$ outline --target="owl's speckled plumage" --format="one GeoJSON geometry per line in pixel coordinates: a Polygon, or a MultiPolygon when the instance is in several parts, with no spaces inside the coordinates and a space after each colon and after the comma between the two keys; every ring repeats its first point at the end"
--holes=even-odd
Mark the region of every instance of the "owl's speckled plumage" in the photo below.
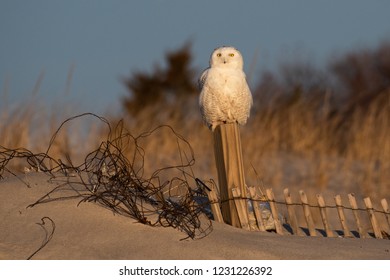
{"type": "Polygon", "coordinates": [[[203,72],[199,80],[199,87],[201,91],[199,99],[200,110],[204,121],[209,128],[213,131],[220,123],[229,123],[236,122],[241,125],[245,124],[250,114],[250,109],[253,103],[251,92],[247,83],[245,74],[243,70],[243,59],[241,53],[236,49],[232,47],[221,47],[214,50],[210,58],[210,67],[203,72]]]}

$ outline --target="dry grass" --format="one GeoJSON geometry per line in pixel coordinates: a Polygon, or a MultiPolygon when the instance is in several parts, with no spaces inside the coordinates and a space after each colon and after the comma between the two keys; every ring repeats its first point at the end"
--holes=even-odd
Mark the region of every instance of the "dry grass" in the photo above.
{"type": "MultiPolygon", "coordinates": [[[[381,198],[389,195],[390,183],[390,91],[382,93],[364,112],[355,111],[349,115],[345,115],[342,110],[335,112],[326,109],[329,96],[322,96],[312,100],[298,99],[291,103],[276,102],[255,111],[246,126],[241,129],[247,185],[261,185],[276,188],[304,189],[315,192],[343,193],[354,192],[361,195],[369,195],[373,198],[381,198]]],[[[137,121],[127,123],[130,131],[144,131],[162,123],[170,125],[188,140],[194,150],[196,162],[193,169],[196,176],[205,179],[217,179],[214,161],[212,134],[201,122],[197,108],[196,98],[192,97],[186,101],[193,104],[194,110],[188,113],[193,119],[186,119],[179,115],[165,116],[175,108],[165,108],[163,113],[157,105],[138,117],[143,120],[142,125],[137,121]]],[[[171,160],[180,160],[173,155],[176,144],[169,139],[169,135],[162,135],[146,146],[151,159],[148,163],[152,171],[159,164],[172,164],[171,160]]]]}
{"type": "Polygon", "coordinates": [[[331,190],[337,193],[355,192],[376,197],[389,196],[390,162],[390,90],[382,94],[362,112],[358,109],[346,116],[342,110],[335,112],[325,111],[327,97],[307,102],[303,98],[286,106],[270,106],[263,109],[251,119],[248,126],[243,131],[244,159],[255,167],[259,175],[259,179],[267,185],[320,190],[331,190]]]}
{"type": "MultiPolygon", "coordinates": [[[[389,196],[390,192],[390,90],[389,86],[390,44],[386,44],[373,51],[353,53],[335,62],[336,78],[341,80],[346,90],[331,90],[326,81],[315,69],[286,67],[280,82],[276,77],[267,77],[254,91],[255,107],[247,125],[241,129],[247,184],[273,187],[275,189],[290,188],[316,192],[343,193],[353,192],[377,198],[389,196]],[[338,99],[344,94],[344,99],[338,99]]],[[[124,119],[124,127],[133,135],[138,135],[161,125],[169,125],[189,142],[194,151],[196,163],[192,168],[195,176],[206,180],[217,178],[214,157],[212,134],[202,123],[198,109],[197,95],[190,79],[194,75],[189,65],[191,57],[186,49],[182,49],[176,54],[169,54],[168,68],[165,72],[159,68],[155,74],[137,74],[125,83],[135,94],[148,99],[122,100],[126,112],[121,115],[111,116],[113,128],[119,119],[124,119]],[[186,73],[181,76],[171,73],[186,73]],[[156,79],[162,75],[164,80],[156,79]],[[155,98],[156,91],[159,98],[155,98]]],[[[73,115],[71,110],[60,106],[52,111],[38,102],[30,101],[10,107],[0,99],[0,147],[15,148],[23,147],[38,152],[46,152],[51,138],[63,121],[73,115]]],[[[107,132],[99,121],[78,119],[61,128],[49,151],[51,157],[69,161],[76,165],[106,137],[107,132]]],[[[183,160],[177,153],[178,144],[171,131],[162,129],[141,144],[145,151],[144,170],[150,172],[168,166],[180,165],[183,160]]],[[[132,147],[127,147],[129,156],[133,154],[132,147]]]]}
{"type": "MultiPolygon", "coordinates": [[[[325,111],[318,111],[327,102],[325,98],[309,101],[300,99],[288,104],[275,102],[256,111],[249,120],[248,125],[241,129],[247,185],[261,185],[276,188],[285,188],[340,193],[354,192],[375,197],[385,197],[389,195],[390,182],[390,92],[385,92],[380,98],[371,103],[364,114],[357,111],[346,117],[341,114],[335,115],[325,111]]],[[[194,104],[186,118],[174,113],[174,107],[162,110],[157,106],[152,106],[137,117],[125,121],[126,128],[134,135],[147,131],[161,124],[166,124],[171,126],[188,141],[194,150],[196,163],[193,168],[196,177],[206,179],[216,179],[212,139],[212,134],[201,122],[197,107],[196,96],[180,102],[194,104]]],[[[22,104],[9,111],[2,110],[0,125],[0,146],[11,148],[25,147],[38,152],[45,152],[52,136],[66,116],[66,112],[56,111],[57,115],[51,114],[38,104],[32,103],[28,105],[22,104]]],[[[99,122],[95,122],[80,124],[84,121],[79,119],[62,128],[49,152],[50,156],[65,161],[72,160],[73,164],[83,159],[86,154],[97,147],[107,134],[99,122]]],[[[179,165],[183,159],[176,153],[178,145],[169,130],[159,130],[158,134],[151,137],[144,143],[140,143],[145,151],[145,172],[168,166],[179,165]]],[[[127,147],[129,155],[133,153],[131,147],[127,147]]]]}
{"type": "MultiPolygon", "coordinates": [[[[86,120],[74,122],[63,127],[59,132],[48,150],[51,139],[64,120],[74,115],[71,109],[60,105],[49,108],[45,105],[35,101],[29,101],[24,104],[13,104],[13,106],[0,106],[0,152],[2,147],[13,149],[23,148],[36,152],[47,153],[54,158],[63,160],[65,162],[71,160],[75,161],[74,164],[83,160],[92,147],[96,147],[100,142],[99,135],[102,129],[95,123],[86,124],[86,120]]],[[[22,171],[25,166],[21,166],[19,162],[12,162],[14,168],[22,171]]]]}

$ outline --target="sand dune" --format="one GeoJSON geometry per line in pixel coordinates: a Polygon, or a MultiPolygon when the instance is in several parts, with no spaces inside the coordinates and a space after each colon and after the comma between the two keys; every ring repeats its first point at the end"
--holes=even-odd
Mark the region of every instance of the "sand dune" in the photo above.
{"type": "MultiPolygon", "coordinates": [[[[49,217],[55,224],[55,229],[51,239],[45,247],[34,255],[32,259],[185,259],[390,259],[390,241],[373,239],[308,237],[288,236],[281,236],[274,233],[262,232],[249,232],[223,224],[213,222],[213,230],[207,237],[197,240],[181,240],[187,235],[173,228],[152,227],[138,223],[133,219],[118,215],[114,215],[111,211],[93,203],[83,203],[77,206],[79,200],[58,201],[37,205],[32,208],[25,208],[30,204],[34,202],[54,187],[53,183],[49,183],[46,175],[36,173],[23,176],[19,178],[10,177],[0,181],[0,259],[25,259],[32,255],[42,244],[46,234],[43,227],[39,225],[44,217],[49,217]],[[30,188],[23,184],[20,179],[28,183],[30,188]]],[[[45,226],[49,234],[53,230],[51,220],[44,218],[45,226]]]]}

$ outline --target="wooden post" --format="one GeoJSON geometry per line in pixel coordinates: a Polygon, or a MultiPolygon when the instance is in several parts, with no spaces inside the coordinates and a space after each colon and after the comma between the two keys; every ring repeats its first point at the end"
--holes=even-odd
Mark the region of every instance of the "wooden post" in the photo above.
{"type": "Polygon", "coordinates": [[[388,203],[386,199],[385,198],[381,200],[381,204],[383,209],[385,213],[385,216],[389,229],[390,232],[390,220],[388,219],[390,219],[389,215],[390,217],[390,212],[388,203]]]}
{"type": "MultiPolygon", "coordinates": [[[[218,175],[218,180],[220,191],[222,214],[223,218],[226,223],[236,227],[241,227],[238,215],[233,198],[232,190],[234,187],[238,188],[242,197],[246,199],[246,191],[244,175],[243,161],[239,128],[237,123],[228,123],[224,124],[218,125],[214,131],[214,148],[216,164],[218,175]]],[[[247,216],[245,220],[249,220],[247,216]]]]}
{"type": "Polygon", "coordinates": [[[317,194],[317,199],[320,210],[320,213],[321,217],[324,227],[327,237],[334,237],[333,231],[330,228],[329,223],[327,217],[325,200],[321,194],[317,194]]]}
{"type": "Polygon", "coordinates": [[[371,201],[369,197],[367,197],[363,199],[366,206],[372,226],[374,233],[375,237],[378,238],[383,239],[380,228],[375,215],[371,201]]]}
{"type": "Polygon", "coordinates": [[[314,222],[311,213],[310,208],[307,197],[304,191],[302,190],[299,191],[302,203],[304,214],[309,231],[310,236],[317,236],[315,229],[314,222]]]}
{"type": "Polygon", "coordinates": [[[275,201],[274,194],[271,188],[266,190],[267,197],[269,201],[272,215],[274,220],[276,232],[279,234],[283,235],[283,232],[281,223],[278,216],[278,213],[275,201]]]}
{"type": "Polygon", "coordinates": [[[343,208],[341,197],[340,195],[336,195],[334,198],[335,200],[336,206],[338,213],[341,225],[343,229],[344,233],[344,237],[352,237],[352,235],[346,223],[346,220],[343,208]]]}
{"type": "Polygon", "coordinates": [[[223,223],[223,218],[221,213],[220,206],[217,194],[217,191],[214,185],[215,184],[209,185],[210,191],[207,192],[210,203],[210,205],[213,215],[215,221],[223,223]]]}
{"type": "Polygon", "coordinates": [[[352,209],[358,229],[359,235],[361,238],[365,238],[366,237],[366,233],[365,230],[364,230],[359,218],[358,208],[355,196],[353,193],[349,193],[351,194],[348,194],[349,201],[352,209]]]}
{"type": "Polygon", "coordinates": [[[256,191],[254,187],[250,187],[249,190],[252,201],[253,208],[258,226],[260,231],[266,231],[266,230],[262,216],[262,214],[259,205],[259,197],[256,193],[256,191]]]}
{"type": "Polygon", "coordinates": [[[301,235],[299,229],[297,220],[293,206],[292,199],[289,191],[288,188],[285,188],[284,190],[284,194],[287,208],[289,219],[293,233],[297,235],[301,235]]]}
{"type": "Polygon", "coordinates": [[[239,219],[241,228],[248,230],[250,230],[251,229],[249,224],[248,215],[247,205],[246,201],[242,198],[240,191],[238,188],[232,188],[232,194],[234,198],[234,201],[237,212],[239,219]]]}

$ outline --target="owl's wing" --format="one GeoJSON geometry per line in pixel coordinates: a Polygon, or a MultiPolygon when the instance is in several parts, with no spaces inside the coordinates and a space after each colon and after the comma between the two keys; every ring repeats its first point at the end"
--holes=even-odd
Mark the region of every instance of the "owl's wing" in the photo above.
{"type": "Polygon", "coordinates": [[[245,79],[245,84],[244,91],[247,98],[247,102],[249,103],[249,107],[252,107],[253,105],[253,98],[248,84],[246,80],[245,79]]]}
{"type": "Polygon", "coordinates": [[[250,112],[251,108],[253,105],[253,100],[251,92],[249,86],[246,81],[246,79],[244,79],[243,83],[243,87],[239,97],[239,101],[240,105],[237,112],[237,122],[242,125],[244,125],[247,121],[247,120],[250,116],[250,112]]]}
{"type": "Polygon", "coordinates": [[[201,91],[205,82],[207,78],[208,72],[210,68],[206,68],[208,69],[204,70],[200,77],[198,81],[198,87],[200,91],[201,91]]]}

